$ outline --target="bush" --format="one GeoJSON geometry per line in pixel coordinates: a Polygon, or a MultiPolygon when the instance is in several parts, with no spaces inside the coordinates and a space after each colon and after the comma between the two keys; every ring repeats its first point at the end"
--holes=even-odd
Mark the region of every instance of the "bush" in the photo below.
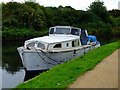
{"type": "Polygon", "coordinates": [[[3,26],[9,27],[12,26],[17,27],[18,26],[18,22],[17,19],[12,18],[8,18],[8,19],[3,20],[2,24],[3,22],[3,26]]]}
{"type": "Polygon", "coordinates": [[[46,35],[48,35],[49,30],[48,29],[41,31],[36,31],[32,29],[25,29],[11,28],[13,29],[9,28],[3,27],[4,30],[2,32],[2,37],[4,41],[11,40],[24,40],[36,37],[46,35]]]}

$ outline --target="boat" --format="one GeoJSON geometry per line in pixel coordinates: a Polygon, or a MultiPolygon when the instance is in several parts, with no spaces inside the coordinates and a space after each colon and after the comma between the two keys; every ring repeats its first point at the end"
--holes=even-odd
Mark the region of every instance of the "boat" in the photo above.
{"type": "Polygon", "coordinates": [[[20,47],[17,48],[18,51],[23,65],[27,71],[45,70],[47,70],[53,67],[53,66],[61,64],[69,61],[75,59],[73,58],[79,57],[79,56],[84,54],[89,51],[98,48],[96,47],[100,47],[100,42],[98,42],[96,37],[91,35],[88,35],[87,30],[83,30],[83,29],[70,26],[56,26],[54,27],[50,27],[49,31],[49,35],[47,36],[39,37],[27,40],[24,42],[24,46],[20,47]]]}

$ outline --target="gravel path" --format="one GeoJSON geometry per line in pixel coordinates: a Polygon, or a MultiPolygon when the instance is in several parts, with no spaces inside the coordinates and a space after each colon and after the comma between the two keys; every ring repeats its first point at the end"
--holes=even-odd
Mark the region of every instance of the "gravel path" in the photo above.
{"type": "MultiPolygon", "coordinates": [[[[109,56],[104,59],[103,60],[103,61],[96,66],[93,70],[89,71],[83,75],[77,78],[77,79],[73,84],[68,87],[69,88],[118,88],[118,50],[115,51],[109,56]]],[[[119,54],[120,56],[120,51],[119,54]]]]}

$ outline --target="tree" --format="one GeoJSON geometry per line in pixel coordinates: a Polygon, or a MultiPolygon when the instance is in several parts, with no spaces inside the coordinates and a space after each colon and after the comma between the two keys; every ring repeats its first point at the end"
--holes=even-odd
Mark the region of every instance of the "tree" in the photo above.
{"type": "Polygon", "coordinates": [[[115,18],[120,17],[120,10],[115,9],[114,11],[114,9],[109,11],[111,15],[115,18]]]}
{"type": "Polygon", "coordinates": [[[10,3],[6,3],[5,6],[3,3],[2,10],[3,8],[3,12],[2,16],[3,14],[2,20],[3,18],[3,26],[11,27],[12,25],[12,27],[23,28],[27,28],[39,30],[43,29],[46,25],[45,19],[46,20],[44,12],[41,10],[40,5],[33,2],[28,2],[21,4],[22,3],[12,2],[8,2],[10,3]]]}
{"type": "Polygon", "coordinates": [[[48,27],[54,26],[55,22],[55,16],[52,9],[50,7],[46,7],[45,9],[45,13],[47,26],[48,27]]]}
{"type": "Polygon", "coordinates": [[[104,5],[104,2],[99,1],[97,2],[93,2],[89,7],[89,11],[93,12],[94,13],[99,17],[103,20],[101,21],[104,21],[106,23],[110,23],[110,17],[109,13],[104,5]]]}
{"type": "Polygon", "coordinates": [[[24,2],[26,3],[22,3],[29,6],[34,9],[37,9],[41,6],[37,3],[31,2],[24,2]]]}

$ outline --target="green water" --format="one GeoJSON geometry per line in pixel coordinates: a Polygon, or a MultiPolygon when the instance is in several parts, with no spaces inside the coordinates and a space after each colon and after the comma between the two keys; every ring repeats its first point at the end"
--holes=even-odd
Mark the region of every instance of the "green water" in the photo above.
{"type": "Polygon", "coordinates": [[[19,68],[20,70],[23,66],[22,65],[21,59],[20,61],[19,55],[17,51],[17,47],[21,46],[22,44],[22,42],[18,43],[19,42],[7,42],[3,44],[2,47],[2,69],[4,69],[8,72],[12,74],[14,74],[14,73],[19,71],[19,68]]]}

